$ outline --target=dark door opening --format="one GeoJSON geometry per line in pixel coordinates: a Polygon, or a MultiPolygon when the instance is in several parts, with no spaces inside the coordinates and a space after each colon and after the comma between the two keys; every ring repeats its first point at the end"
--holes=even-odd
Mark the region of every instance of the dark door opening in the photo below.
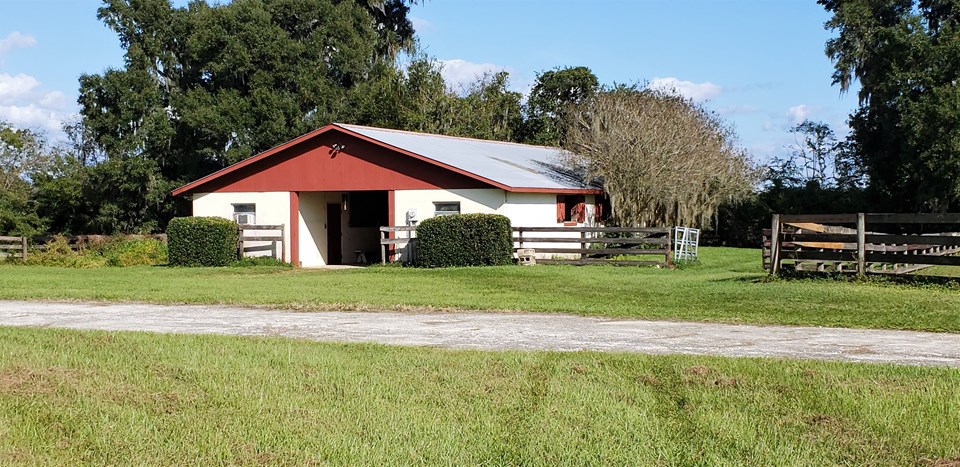
{"type": "Polygon", "coordinates": [[[342,209],[340,204],[327,204],[327,249],[328,253],[327,264],[332,265],[338,265],[342,264],[342,209]]]}

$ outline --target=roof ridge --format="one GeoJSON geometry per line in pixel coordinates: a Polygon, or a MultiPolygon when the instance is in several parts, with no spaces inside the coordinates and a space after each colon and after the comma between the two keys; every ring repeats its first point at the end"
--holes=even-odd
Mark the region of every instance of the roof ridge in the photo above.
{"type": "Polygon", "coordinates": [[[433,133],[420,132],[368,126],[362,125],[334,122],[333,125],[344,127],[355,127],[373,130],[424,136],[471,141],[499,144],[521,146],[564,151],[564,149],[556,146],[537,145],[505,141],[493,140],[467,137],[446,135],[433,133]]]}

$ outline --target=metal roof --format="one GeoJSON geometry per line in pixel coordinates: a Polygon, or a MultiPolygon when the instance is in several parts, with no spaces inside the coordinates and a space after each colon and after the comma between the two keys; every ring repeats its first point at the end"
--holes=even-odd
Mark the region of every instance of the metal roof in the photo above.
{"type": "Polygon", "coordinates": [[[595,187],[585,185],[579,178],[564,169],[565,152],[558,148],[412,132],[338,123],[334,125],[377,141],[421,156],[512,188],[528,188],[544,190],[555,189],[590,189],[595,187]]]}

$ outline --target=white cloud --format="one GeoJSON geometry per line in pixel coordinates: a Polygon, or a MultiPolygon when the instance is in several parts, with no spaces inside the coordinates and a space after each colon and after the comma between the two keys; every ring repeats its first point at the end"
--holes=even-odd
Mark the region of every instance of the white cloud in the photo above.
{"type": "Polygon", "coordinates": [[[39,102],[41,106],[48,108],[61,110],[65,108],[66,104],[66,97],[62,92],[58,91],[52,91],[44,94],[41,98],[39,102]]]}
{"type": "Polygon", "coordinates": [[[66,97],[62,92],[56,90],[43,92],[37,90],[42,87],[40,81],[34,77],[23,73],[15,75],[0,73],[0,120],[9,124],[16,128],[31,129],[45,132],[51,139],[59,139],[63,137],[62,126],[64,122],[76,118],[70,111],[66,97]]]}
{"type": "Polygon", "coordinates": [[[34,37],[22,34],[19,32],[13,31],[6,38],[0,39],[0,64],[4,56],[10,51],[16,48],[30,47],[36,44],[36,41],[34,37]]]}
{"type": "MultiPolygon", "coordinates": [[[[68,100],[63,92],[56,90],[43,89],[41,82],[35,77],[25,73],[10,73],[0,73],[0,120],[17,128],[37,130],[45,133],[50,138],[56,140],[64,137],[62,126],[64,122],[76,119],[75,109],[70,106],[68,100]]],[[[7,54],[16,49],[34,46],[37,42],[34,37],[17,32],[13,32],[0,39],[0,66],[7,54]]]]}
{"type": "Polygon", "coordinates": [[[648,84],[648,88],[677,94],[697,102],[702,102],[713,98],[719,95],[722,90],[721,86],[715,84],[710,82],[695,83],[690,81],[682,80],[675,77],[656,77],[648,84]]]}
{"type": "Polygon", "coordinates": [[[506,67],[488,63],[475,63],[459,59],[451,59],[449,60],[440,60],[442,67],[442,74],[447,83],[457,90],[472,83],[485,74],[490,74],[502,71],[508,71],[506,67]]]}
{"type": "Polygon", "coordinates": [[[4,121],[9,123],[16,128],[35,129],[45,131],[48,135],[56,137],[61,135],[63,122],[71,116],[31,103],[24,106],[12,105],[0,105],[0,121],[4,121]]]}
{"type": "Polygon", "coordinates": [[[812,113],[812,109],[804,103],[799,105],[790,107],[786,114],[790,121],[794,125],[799,124],[808,119],[808,118],[812,113]]]}
{"type": "Polygon", "coordinates": [[[717,111],[720,114],[727,115],[731,115],[752,114],[762,112],[762,110],[758,107],[750,105],[746,105],[736,104],[737,105],[732,105],[718,108],[717,111]]]}
{"type": "Polygon", "coordinates": [[[416,32],[421,32],[428,31],[432,27],[432,23],[430,21],[420,17],[414,16],[410,16],[410,20],[416,32]]]}
{"type": "Polygon", "coordinates": [[[11,104],[19,100],[26,98],[40,83],[36,78],[22,73],[14,76],[0,72],[0,105],[11,104]]]}

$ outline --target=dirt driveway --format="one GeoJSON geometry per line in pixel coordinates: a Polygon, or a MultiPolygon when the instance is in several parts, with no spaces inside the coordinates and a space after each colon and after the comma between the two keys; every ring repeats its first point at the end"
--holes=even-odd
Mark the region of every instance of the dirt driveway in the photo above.
{"type": "Polygon", "coordinates": [[[494,350],[578,350],[757,357],[779,357],[960,367],[960,334],[805,327],[739,325],[581,317],[576,315],[495,313],[300,312],[221,306],[198,306],[139,304],[67,303],[0,301],[0,326],[54,327],[58,328],[143,331],[173,333],[280,336],[321,341],[358,342],[494,350]]]}

